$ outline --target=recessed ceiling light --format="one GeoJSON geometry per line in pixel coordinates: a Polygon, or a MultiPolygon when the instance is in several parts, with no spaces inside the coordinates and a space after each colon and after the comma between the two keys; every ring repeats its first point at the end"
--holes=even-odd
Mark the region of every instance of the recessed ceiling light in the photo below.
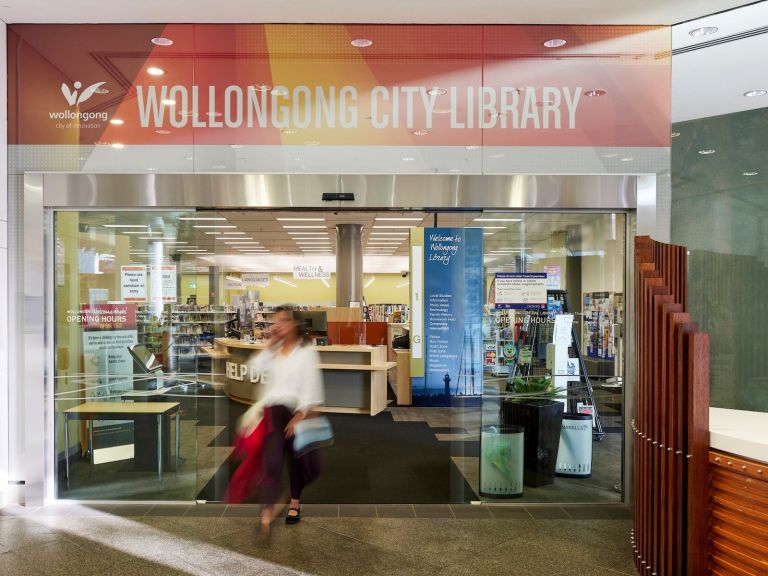
{"type": "MultiPolygon", "coordinates": [[[[281,129],[281,134],[286,135],[294,135],[298,133],[298,130],[294,129],[283,129],[282,131],[281,129]]],[[[296,160],[299,161],[301,160],[296,160]]]]}
{"type": "Polygon", "coordinates": [[[542,44],[546,47],[551,48],[555,48],[563,46],[567,43],[567,41],[563,39],[559,39],[555,38],[557,39],[549,39],[542,44]]]}
{"type": "Polygon", "coordinates": [[[430,95],[443,95],[447,93],[447,90],[446,90],[442,88],[436,87],[431,89],[427,90],[427,94],[430,95]]]}
{"type": "Polygon", "coordinates": [[[214,112],[216,111],[210,112],[210,111],[206,113],[207,115],[208,116],[213,118],[222,116],[222,113],[220,112],[214,112]]]}
{"type": "Polygon", "coordinates": [[[158,234],[162,234],[162,232],[158,231],[153,231],[143,230],[141,231],[126,231],[122,232],[123,234],[134,235],[145,235],[158,234]]]}
{"type": "Polygon", "coordinates": [[[223,233],[221,232],[215,231],[213,232],[205,232],[205,234],[210,235],[219,235],[223,233]]]}
{"type": "Polygon", "coordinates": [[[378,221],[422,221],[424,217],[376,217],[375,220],[378,221]]]}
{"type": "Polygon", "coordinates": [[[702,155],[710,155],[715,153],[717,151],[714,149],[702,149],[704,150],[699,150],[698,153],[702,155]]]}
{"type": "Polygon", "coordinates": [[[482,226],[483,230],[502,230],[508,228],[505,226],[482,226]]]}
{"type": "Polygon", "coordinates": [[[157,168],[155,167],[147,167],[146,170],[149,171],[157,171],[157,168]]]}
{"type": "Polygon", "coordinates": [[[239,144],[231,144],[228,146],[232,149],[239,149],[243,148],[243,145],[239,144]]]}
{"type": "Polygon", "coordinates": [[[751,172],[742,172],[743,176],[753,176],[758,175],[758,172],[753,171],[751,172]]]}
{"type": "Polygon", "coordinates": [[[371,228],[378,229],[408,229],[413,228],[413,226],[401,225],[375,225],[371,228]]]}
{"type": "Polygon", "coordinates": [[[519,222],[522,220],[519,218],[497,218],[483,217],[479,217],[474,219],[474,221],[487,222],[519,222]]]}
{"type": "Polygon", "coordinates": [[[111,144],[112,147],[116,149],[120,149],[124,148],[124,144],[115,142],[117,143],[115,143],[111,144]]]}
{"type": "Polygon", "coordinates": [[[315,236],[309,236],[305,237],[301,236],[303,237],[291,237],[291,239],[296,241],[317,240],[325,240],[321,237],[315,236]]]}
{"type": "Polygon", "coordinates": [[[304,145],[309,146],[318,146],[321,144],[320,141],[312,140],[307,140],[309,141],[304,141],[304,145]]]}
{"type": "Polygon", "coordinates": [[[197,117],[197,113],[195,111],[191,110],[184,110],[180,112],[183,117],[191,117],[195,118],[197,117]]]}
{"type": "Polygon", "coordinates": [[[403,156],[402,161],[407,162],[411,162],[415,160],[415,158],[411,157],[404,157],[403,156]]]}
{"type": "Polygon", "coordinates": [[[585,92],[585,96],[592,97],[598,97],[606,95],[606,91],[601,89],[592,89],[594,90],[589,90],[585,92]]]}
{"type": "Polygon", "coordinates": [[[220,164],[214,164],[213,166],[212,164],[212,169],[218,170],[222,170],[226,169],[226,165],[220,164]]]}
{"type": "Polygon", "coordinates": [[[228,235],[244,235],[247,233],[240,231],[227,231],[225,232],[221,232],[221,234],[228,235]]]}
{"type": "MultiPolygon", "coordinates": [[[[327,236],[328,232],[327,231],[323,232],[307,231],[288,231],[290,232],[286,232],[290,235],[318,235],[322,236],[323,235],[327,236]]],[[[300,226],[297,228],[304,228],[304,226],[300,226]]],[[[285,229],[289,226],[284,226],[285,229]]]]}
{"type": "Polygon", "coordinates": [[[675,138],[680,136],[682,134],[679,132],[672,132],[671,134],[671,138],[675,138]]]}
{"type": "Polygon", "coordinates": [[[236,228],[236,226],[234,225],[197,225],[193,227],[196,229],[229,229],[236,228]]]}
{"type": "Polygon", "coordinates": [[[494,159],[499,159],[504,157],[506,155],[503,153],[497,153],[489,155],[489,158],[494,159]]]}
{"type": "Polygon", "coordinates": [[[151,39],[151,43],[152,43],[158,46],[164,46],[162,47],[170,46],[173,44],[173,40],[169,38],[163,37],[155,37],[151,39]]]}
{"type": "Polygon", "coordinates": [[[283,225],[284,230],[285,229],[324,229],[327,227],[323,225],[283,225]]]}
{"type": "Polygon", "coordinates": [[[286,96],[288,95],[288,91],[287,87],[279,86],[271,90],[271,94],[275,96],[286,96]]]}
{"type": "Polygon", "coordinates": [[[178,220],[185,221],[224,221],[227,219],[223,217],[179,217],[178,220]]]}
{"type": "Polygon", "coordinates": [[[480,148],[480,146],[476,145],[469,145],[465,146],[466,151],[467,150],[475,150],[480,148]]]}
{"type": "MultiPolygon", "coordinates": [[[[159,129],[155,131],[158,134],[162,135],[166,135],[171,134],[171,131],[166,129],[159,129]]],[[[191,159],[193,158],[188,158],[191,159]]]]}
{"type": "Polygon", "coordinates": [[[123,125],[125,121],[119,118],[112,118],[110,121],[111,124],[116,125],[123,125]]]}
{"type": "Polygon", "coordinates": [[[487,236],[495,234],[494,232],[484,232],[484,236],[487,236]]]}
{"type": "Polygon", "coordinates": [[[416,130],[412,131],[412,134],[416,136],[424,136],[429,134],[429,131],[424,129],[418,129],[420,130],[416,130]]]}
{"type": "Polygon", "coordinates": [[[279,217],[275,219],[278,221],[324,221],[323,217],[318,218],[312,217],[308,218],[300,217],[279,217]]]}
{"type": "Polygon", "coordinates": [[[253,238],[251,237],[240,236],[236,237],[229,236],[225,236],[221,236],[216,238],[216,240],[225,241],[234,241],[253,240],[253,238]]]}
{"type": "Polygon", "coordinates": [[[606,154],[602,154],[601,157],[607,159],[619,157],[617,153],[608,153],[606,154]]]}
{"type": "Polygon", "coordinates": [[[369,40],[370,39],[358,38],[360,39],[355,39],[351,41],[351,45],[360,48],[371,47],[369,46],[373,45],[373,41],[369,40]]]}
{"type": "Polygon", "coordinates": [[[158,67],[151,67],[147,68],[147,73],[154,76],[160,76],[164,74],[164,70],[158,67]]]}
{"type": "Polygon", "coordinates": [[[457,168],[452,168],[448,171],[452,173],[457,173],[461,172],[461,169],[457,168]]]}
{"type": "Polygon", "coordinates": [[[132,225],[112,224],[105,224],[107,225],[102,225],[106,228],[146,228],[149,226],[145,225],[132,225]]]}
{"type": "Polygon", "coordinates": [[[745,98],[746,97],[752,97],[763,96],[767,94],[768,94],[768,90],[762,89],[758,89],[760,90],[752,90],[744,93],[745,98]]]}
{"type": "Polygon", "coordinates": [[[633,161],[633,157],[623,157],[619,159],[621,160],[619,161],[624,162],[629,162],[633,161]]]}
{"type": "Polygon", "coordinates": [[[449,108],[434,108],[433,110],[433,114],[449,114],[451,113],[451,109],[449,108]]]}
{"type": "Polygon", "coordinates": [[[699,37],[713,34],[718,32],[719,28],[712,26],[704,26],[706,27],[701,27],[693,29],[689,31],[689,35],[695,37],[699,37]]]}

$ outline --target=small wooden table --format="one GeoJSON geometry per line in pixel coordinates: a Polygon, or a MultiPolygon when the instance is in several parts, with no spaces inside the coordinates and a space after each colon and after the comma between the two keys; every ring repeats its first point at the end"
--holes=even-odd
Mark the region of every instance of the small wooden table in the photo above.
{"type": "MultiPolygon", "coordinates": [[[[81,420],[130,420],[138,417],[155,415],[157,419],[158,431],[158,478],[162,481],[163,454],[162,445],[162,425],[163,417],[174,415],[176,419],[175,468],[178,472],[179,464],[180,430],[180,404],[175,402],[86,402],[75,407],[64,410],[65,460],[67,480],[67,487],[69,488],[70,471],[68,423],[70,419],[81,420]]],[[[93,424],[89,428],[89,444],[91,451],[91,469],[94,465],[93,424]]]]}

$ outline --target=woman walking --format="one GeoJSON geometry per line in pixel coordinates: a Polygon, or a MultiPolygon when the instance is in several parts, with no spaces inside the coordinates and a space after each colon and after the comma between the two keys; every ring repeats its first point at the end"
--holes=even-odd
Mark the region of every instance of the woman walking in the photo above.
{"type": "Polygon", "coordinates": [[[251,373],[260,374],[263,387],[258,401],[264,408],[264,416],[271,425],[263,440],[263,466],[262,497],[265,503],[262,513],[261,524],[262,533],[268,534],[276,512],[276,506],[279,498],[281,474],[286,458],[288,462],[290,485],[290,504],[285,520],[287,524],[295,524],[301,520],[301,494],[305,486],[317,478],[319,471],[318,455],[316,449],[297,457],[292,446],[297,423],[306,418],[313,408],[324,403],[324,393],[318,353],[301,331],[301,326],[293,317],[291,307],[281,306],[276,309],[268,338],[268,348],[259,353],[250,363],[251,373]]]}

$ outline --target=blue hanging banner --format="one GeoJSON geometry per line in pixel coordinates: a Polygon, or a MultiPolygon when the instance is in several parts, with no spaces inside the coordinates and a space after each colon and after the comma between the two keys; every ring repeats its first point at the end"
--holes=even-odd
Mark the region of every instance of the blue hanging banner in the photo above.
{"type": "Polygon", "coordinates": [[[430,406],[448,405],[460,398],[481,396],[482,392],[484,350],[482,337],[483,301],[483,233],[481,228],[427,228],[424,232],[424,331],[425,377],[413,379],[413,401],[415,405],[430,406]]]}

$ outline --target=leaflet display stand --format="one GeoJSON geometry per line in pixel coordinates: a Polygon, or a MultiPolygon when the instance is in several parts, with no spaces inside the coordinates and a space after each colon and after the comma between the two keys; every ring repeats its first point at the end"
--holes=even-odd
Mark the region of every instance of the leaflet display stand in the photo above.
{"type": "MultiPolygon", "coordinates": [[[[554,324],[549,320],[553,315],[569,313],[566,290],[548,290],[548,310],[525,311],[524,319],[519,325],[516,348],[516,357],[507,377],[510,384],[517,376],[533,376],[545,373],[547,345],[552,342],[554,324]]],[[[579,404],[591,407],[593,414],[593,432],[595,439],[602,440],[604,436],[601,420],[594,398],[592,386],[584,363],[576,328],[571,326],[571,343],[567,354],[578,365],[578,381],[574,375],[573,380],[568,382],[567,413],[578,413],[579,404]]]]}

